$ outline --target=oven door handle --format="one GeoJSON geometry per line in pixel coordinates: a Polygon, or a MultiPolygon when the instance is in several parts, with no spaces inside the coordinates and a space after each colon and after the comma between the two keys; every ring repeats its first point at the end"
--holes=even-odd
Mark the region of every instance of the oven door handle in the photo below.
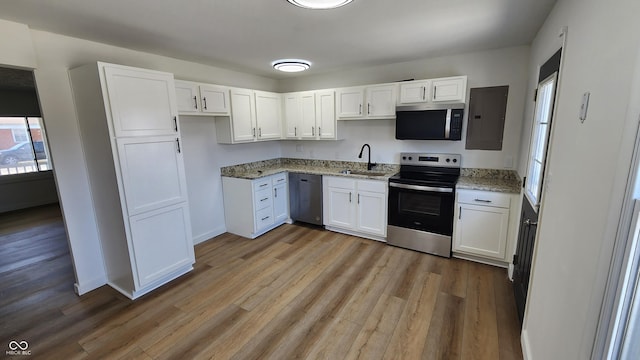
{"type": "Polygon", "coordinates": [[[434,187],[415,185],[402,184],[398,183],[390,182],[389,185],[391,187],[411,190],[428,191],[435,192],[450,193],[454,192],[452,188],[444,188],[434,187]]]}

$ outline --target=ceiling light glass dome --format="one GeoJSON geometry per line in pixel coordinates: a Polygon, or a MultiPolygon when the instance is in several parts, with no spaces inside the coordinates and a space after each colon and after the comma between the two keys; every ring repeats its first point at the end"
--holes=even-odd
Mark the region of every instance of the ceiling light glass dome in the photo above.
{"type": "Polygon", "coordinates": [[[280,71],[287,72],[298,72],[303,71],[309,69],[311,64],[309,61],[296,59],[283,59],[281,60],[277,60],[272,63],[272,66],[276,69],[280,71]]]}
{"type": "Polygon", "coordinates": [[[286,0],[290,3],[300,7],[311,9],[331,9],[341,7],[353,1],[351,0],[286,0]]]}

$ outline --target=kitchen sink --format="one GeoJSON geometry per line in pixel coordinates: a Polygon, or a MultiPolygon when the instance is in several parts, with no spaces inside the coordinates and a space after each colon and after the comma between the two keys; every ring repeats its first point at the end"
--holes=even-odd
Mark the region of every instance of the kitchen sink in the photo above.
{"type": "Polygon", "coordinates": [[[339,173],[344,174],[358,175],[371,176],[384,176],[387,174],[386,173],[370,171],[357,171],[348,169],[344,169],[339,172],[339,173]]]}

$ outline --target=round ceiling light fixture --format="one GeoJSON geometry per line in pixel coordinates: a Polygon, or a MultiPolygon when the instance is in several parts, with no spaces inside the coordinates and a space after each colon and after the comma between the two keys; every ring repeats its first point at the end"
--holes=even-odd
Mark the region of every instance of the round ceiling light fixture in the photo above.
{"type": "Polygon", "coordinates": [[[354,0],[286,0],[292,4],[303,8],[314,9],[332,9],[340,7],[346,5],[354,0]]]}
{"type": "Polygon", "coordinates": [[[309,61],[297,59],[280,59],[282,60],[277,60],[272,63],[272,66],[277,70],[285,72],[300,72],[309,69],[311,65],[309,61]]]}

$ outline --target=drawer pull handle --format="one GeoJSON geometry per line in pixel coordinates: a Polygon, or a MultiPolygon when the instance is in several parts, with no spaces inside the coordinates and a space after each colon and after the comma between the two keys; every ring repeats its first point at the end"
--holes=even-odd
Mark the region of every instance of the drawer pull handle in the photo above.
{"type": "Polygon", "coordinates": [[[195,107],[196,111],[198,109],[197,98],[196,96],[193,97],[195,107]]]}
{"type": "Polygon", "coordinates": [[[268,198],[264,198],[260,200],[262,202],[268,200],[268,198]]]}
{"type": "Polygon", "coordinates": [[[264,187],[268,185],[266,182],[265,184],[262,184],[258,187],[264,187]]]}
{"type": "Polygon", "coordinates": [[[269,218],[269,216],[267,216],[261,219],[263,221],[269,218]]]}
{"type": "Polygon", "coordinates": [[[492,203],[492,201],[491,200],[477,199],[478,198],[474,199],[474,201],[479,202],[488,203],[492,203]]]}

